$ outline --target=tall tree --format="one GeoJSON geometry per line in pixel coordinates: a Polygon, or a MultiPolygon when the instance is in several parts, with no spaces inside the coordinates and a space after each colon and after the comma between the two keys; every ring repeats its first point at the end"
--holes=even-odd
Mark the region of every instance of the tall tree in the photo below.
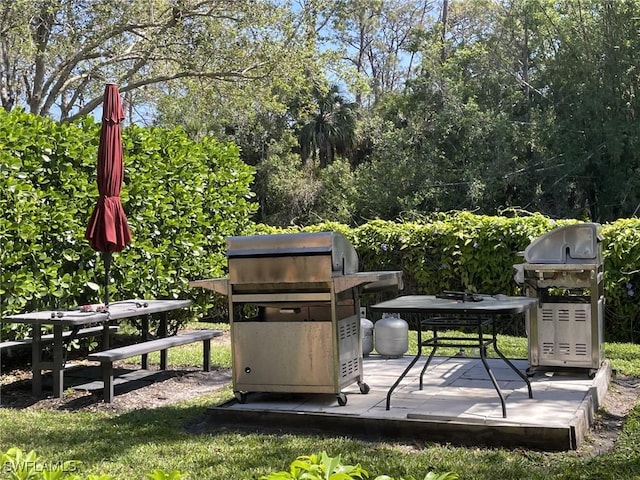
{"type": "Polygon", "coordinates": [[[187,78],[202,79],[211,82],[239,82],[266,77],[290,51],[295,42],[289,6],[277,0],[128,0],[2,0],[0,14],[0,94],[4,109],[10,109],[17,105],[25,105],[30,112],[42,115],[55,115],[64,120],[91,112],[99,106],[105,81],[118,83],[129,102],[143,102],[174,81],[187,78]]]}
{"type": "Polygon", "coordinates": [[[490,213],[507,206],[537,205],[539,178],[536,167],[546,155],[545,131],[549,120],[528,101],[533,89],[528,87],[533,68],[528,60],[531,54],[526,27],[529,15],[526,1],[507,2],[488,0],[475,0],[471,2],[441,2],[446,27],[437,24],[422,36],[420,41],[422,62],[419,75],[409,81],[407,90],[400,94],[388,95],[378,110],[385,122],[380,122],[367,134],[371,140],[370,165],[365,165],[357,171],[367,179],[359,179],[358,185],[366,185],[359,194],[359,205],[364,209],[363,216],[398,214],[411,210],[427,210],[471,209],[490,213]],[[384,176],[384,183],[374,186],[375,178],[384,176]]]}
{"type": "Polygon", "coordinates": [[[353,146],[354,142],[356,118],[356,105],[345,100],[336,85],[331,85],[327,90],[318,84],[314,89],[314,96],[317,103],[317,110],[309,120],[300,129],[298,135],[303,163],[310,159],[318,160],[320,168],[324,168],[333,161],[336,154],[346,154],[353,146]]]}
{"type": "Polygon", "coordinates": [[[343,69],[336,72],[354,94],[356,103],[365,106],[373,105],[380,101],[386,93],[403,89],[406,81],[412,74],[413,57],[417,54],[416,36],[430,24],[429,14],[434,2],[428,0],[417,2],[410,0],[337,0],[329,26],[325,35],[328,41],[327,47],[337,49],[343,69]]]}
{"type": "Polygon", "coordinates": [[[640,76],[637,53],[640,49],[640,2],[636,0],[585,0],[578,2],[568,0],[544,1],[534,2],[541,18],[540,33],[547,39],[546,48],[539,56],[544,63],[538,77],[539,89],[546,94],[538,99],[541,107],[553,112],[555,127],[547,132],[550,148],[557,163],[564,167],[558,175],[548,177],[541,187],[547,200],[561,206],[563,215],[583,215],[600,222],[640,213],[640,130],[638,126],[639,99],[637,93],[640,76]]]}
{"type": "Polygon", "coordinates": [[[301,119],[306,118],[317,109],[312,86],[317,82],[326,82],[325,73],[333,55],[327,51],[319,51],[319,32],[324,26],[332,0],[306,0],[299,2],[293,1],[288,5],[279,1],[281,8],[287,6],[287,15],[282,14],[278,27],[280,36],[293,39],[286,50],[286,55],[271,59],[272,67],[268,75],[258,78],[225,82],[214,82],[199,78],[186,78],[175,81],[164,90],[157,103],[157,122],[164,125],[182,126],[195,138],[207,135],[226,140],[234,140],[241,148],[241,156],[245,162],[255,165],[267,158],[272,150],[279,156],[284,149],[299,151],[293,128],[301,119]]]}

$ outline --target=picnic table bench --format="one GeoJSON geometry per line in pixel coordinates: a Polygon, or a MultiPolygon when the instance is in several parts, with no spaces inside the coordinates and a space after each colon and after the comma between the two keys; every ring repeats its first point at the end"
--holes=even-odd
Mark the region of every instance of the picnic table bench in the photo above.
{"type": "Polygon", "coordinates": [[[115,361],[122,360],[137,356],[144,356],[151,352],[160,351],[160,369],[165,370],[167,367],[167,350],[172,347],[203,341],[203,371],[210,371],[210,344],[212,338],[222,335],[222,330],[206,330],[199,330],[178,335],[160,338],[89,354],[88,359],[94,361],[99,361],[102,366],[102,372],[104,388],[104,402],[109,403],[113,400],[114,394],[114,373],[113,364],[115,361]]]}
{"type": "MultiPolygon", "coordinates": [[[[94,337],[104,334],[104,330],[103,326],[94,326],[75,330],[69,330],[62,332],[62,337],[65,342],[69,342],[76,339],[94,337]]],[[[0,342],[0,350],[7,350],[10,356],[13,349],[29,346],[31,346],[34,340],[31,336],[16,340],[9,340],[0,342]]],[[[44,344],[54,344],[54,333],[49,334],[41,335],[40,342],[44,344]]],[[[113,334],[119,330],[119,327],[115,325],[111,325],[108,327],[109,333],[113,334]]]]}

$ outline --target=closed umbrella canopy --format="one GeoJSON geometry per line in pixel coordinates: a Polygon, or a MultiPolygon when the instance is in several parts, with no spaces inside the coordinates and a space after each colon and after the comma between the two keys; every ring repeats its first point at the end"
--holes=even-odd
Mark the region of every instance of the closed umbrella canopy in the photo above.
{"type": "Polygon", "coordinates": [[[122,251],[131,240],[131,235],[126,216],[120,200],[121,187],[124,175],[122,142],[121,137],[121,123],[124,119],[124,112],[119,92],[118,85],[108,84],[105,89],[103,104],[102,124],[101,128],[97,162],[97,182],[99,197],[95,208],[90,218],[85,235],[90,241],[92,248],[103,253],[105,264],[105,304],[108,304],[108,288],[111,253],[122,251]]]}

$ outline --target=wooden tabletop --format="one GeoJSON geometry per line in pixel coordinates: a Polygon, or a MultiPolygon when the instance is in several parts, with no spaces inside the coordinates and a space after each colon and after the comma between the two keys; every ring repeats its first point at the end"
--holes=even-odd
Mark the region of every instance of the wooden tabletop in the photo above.
{"type": "Polygon", "coordinates": [[[108,312],[97,311],[101,305],[91,305],[92,311],[84,311],[80,308],[69,310],[60,310],[38,311],[4,316],[1,321],[5,323],[19,323],[53,325],[58,324],[70,326],[84,325],[140,316],[186,308],[192,304],[191,300],[159,300],[134,299],[109,303],[108,312]]]}

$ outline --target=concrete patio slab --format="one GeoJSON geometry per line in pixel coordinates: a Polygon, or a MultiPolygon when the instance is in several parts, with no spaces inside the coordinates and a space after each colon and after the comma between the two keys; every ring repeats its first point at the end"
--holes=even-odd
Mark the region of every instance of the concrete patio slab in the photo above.
{"type": "MultiPolygon", "coordinates": [[[[606,395],[612,371],[606,360],[593,377],[587,370],[540,372],[530,377],[534,397],[529,399],[525,382],[500,359],[488,359],[489,364],[505,398],[507,417],[503,418],[499,397],[479,358],[436,357],[425,374],[423,390],[419,390],[419,377],[423,362],[416,364],[392,394],[390,410],[386,410],[386,398],[389,388],[413,358],[408,356],[390,360],[374,354],[364,359],[364,380],[370,388],[369,394],[362,394],[356,383],[341,390],[347,397],[347,404],[341,407],[333,394],[249,393],[245,404],[234,400],[208,408],[207,421],[210,426],[223,425],[250,428],[276,428],[280,430],[304,430],[330,434],[342,434],[372,439],[433,441],[463,445],[478,445],[533,448],[543,450],[569,450],[578,448],[592,425],[595,413],[606,395]]],[[[513,360],[514,365],[523,373],[528,367],[527,360],[513,360]]]]}

